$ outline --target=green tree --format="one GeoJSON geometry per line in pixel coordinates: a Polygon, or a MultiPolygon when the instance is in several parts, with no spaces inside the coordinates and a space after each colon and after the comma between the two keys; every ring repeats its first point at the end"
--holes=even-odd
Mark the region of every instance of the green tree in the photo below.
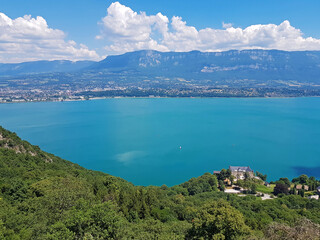
{"type": "Polygon", "coordinates": [[[49,233],[47,233],[47,237],[45,238],[52,240],[58,240],[62,239],[67,240],[71,240],[75,238],[75,233],[71,231],[61,222],[58,222],[52,226],[49,231],[49,233]]]}
{"type": "Polygon", "coordinates": [[[302,189],[298,191],[298,194],[302,197],[306,196],[305,195],[305,191],[306,190],[302,189]]]}
{"type": "Polygon", "coordinates": [[[249,180],[250,178],[250,176],[248,172],[245,172],[244,175],[245,180],[249,180]]]}
{"type": "Polygon", "coordinates": [[[223,181],[228,178],[230,178],[231,174],[231,173],[230,169],[226,170],[227,169],[222,169],[219,174],[218,176],[218,180],[222,180],[223,181]]]}
{"type": "Polygon", "coordinates": [[[266,181],[267,179],[267,175],[265,175],[257,171],[256,172],[256,176],[258,176],[261,180],[266,181]]]}
{"type": "Polygon", "coordinates": [[[284,184],[288,187],[290,187],[291,183],[289,179],[287,178],[281,178],[275,183],[280,183],[284,184]]]}
{"type": "Polygon", "coordinates": [[[277,195],[283,193],[281,194],[286,194],[286,196],[289,192],[288,186],[286,184],[282,183],[277,183],[275,187],[274,188],[274,192],[273,190],[274,195],[277,195]]]}
{"type": "Polygon", "coordinates": [[[257,188],[256,184],[253,183],[250,188],[250,193],[252,194],[256,194],[257,192],[257,188]]]}
{"type": "Polygon", "coordinates": [[[204,205],[204,206],[199,212],[197,218],[193,222],[193,226],[188,233],[188,237],[192,239],[227,239],[229,240],[236,239],[242,236],[247,235],[250,231],[248,227],[246,226],[243,215],[237,210],[230,206],[230,204],[222,200],[217,201],[212,201],[204,205]]]}
{"type": "Polygon", "coordinates": [[[308,184],[308,181],[309,179],[307,175],[303,174],[304,175],[301,175],[297,178],[295,178],[291,181],[297,184],[299,183],[300,184],[308,184]]]}
{"type": "Polygon", "coordinates": [[[219,180],[219,187],[220,191],[224,191],[225,190],[225,186],[223,181],[221,180],[219,180]]]}

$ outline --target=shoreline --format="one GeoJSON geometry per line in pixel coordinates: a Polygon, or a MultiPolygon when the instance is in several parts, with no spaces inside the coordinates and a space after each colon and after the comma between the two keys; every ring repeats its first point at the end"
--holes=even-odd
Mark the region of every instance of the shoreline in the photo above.
{"type": "Polygon", "coordinates": [[[320,96],[287,96],[267,97],[258,96],[256,97],[252,96],[248,97],[241,96],[241,97],[234,96],[226,97],[179,97],[181,96],[173,97],[135,97],[129,96],[131,97],[121,96],[118,96],[114,97],[97,97],[86,99],[68,99],[61,101],[49,100],[37,101],[39,100],[31,101],[16,101],[8,102],[0,101],[0,104],[10,104],[27,103],[31,103],[52,102],[74,102],[91,101],[95,100],[112,99],[223,99],[274,99],[282,99],[303,98],[319,98],[320,96]]]}

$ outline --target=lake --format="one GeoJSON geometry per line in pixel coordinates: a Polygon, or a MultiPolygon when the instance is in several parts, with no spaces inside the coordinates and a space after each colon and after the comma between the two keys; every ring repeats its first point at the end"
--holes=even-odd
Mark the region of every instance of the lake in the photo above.
{"type": "Polygon", "coordinates": [[[231,165],[240,166],[249,166],[253,169],[268,175],[268,180],[274,180],[280,177],[286,177],[290,179],[303,173],[320,177],[320,98],[184,98],[156,98],[152,99],[134,98],[121,98],[74,102],[49,102],[0,104],[0,125],[16,133],[22,138],[49,152],[87,168],[118,176],[138,185],[166,185],[170,186],[181,183],[206,172],[227,168],[231,165]]]}

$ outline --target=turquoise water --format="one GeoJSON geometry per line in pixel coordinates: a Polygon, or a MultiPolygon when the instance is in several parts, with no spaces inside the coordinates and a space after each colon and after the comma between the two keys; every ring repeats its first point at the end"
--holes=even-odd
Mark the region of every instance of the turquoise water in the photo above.
{"type": "Polygon", "coordinates": [[[181,183],[192,177],[233,165],[244,165],[267,174],[270,181],[283,176],[291,178],[302,173],[306,173],[320,177],[320,98],[249,99],[231,98],[199,99],[145,99],[123,98],[76,102],[55,102],[0,104],[0,125],[16,133],[23,138],[47,151],[90,169],[102,171],[125,179],[139,185],[172,185],[181,183]]]}

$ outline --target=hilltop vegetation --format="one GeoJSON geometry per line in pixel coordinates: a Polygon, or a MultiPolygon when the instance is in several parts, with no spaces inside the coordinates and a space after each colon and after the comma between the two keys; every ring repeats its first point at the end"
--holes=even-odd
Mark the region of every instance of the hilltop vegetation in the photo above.
{"type": "Polygon", "coordinates": [[[218,190],[218,180],[216,176],[208,173],[176,186],[168,187],[164,185],[160,187],[151,186],[147,187],[136,186],[122,179],[103,173],[85,169],[76,164],[64,160],[51,154],[41,151],[40,148],[20,139],[17,135],[0,127],[0,239],[320,239],[320,233],[320,201],[306,199],[298,195],[289,195],[279,194],[278,198],[264,201],[254,196],[241,197],[226,194],[218,190]]]}

